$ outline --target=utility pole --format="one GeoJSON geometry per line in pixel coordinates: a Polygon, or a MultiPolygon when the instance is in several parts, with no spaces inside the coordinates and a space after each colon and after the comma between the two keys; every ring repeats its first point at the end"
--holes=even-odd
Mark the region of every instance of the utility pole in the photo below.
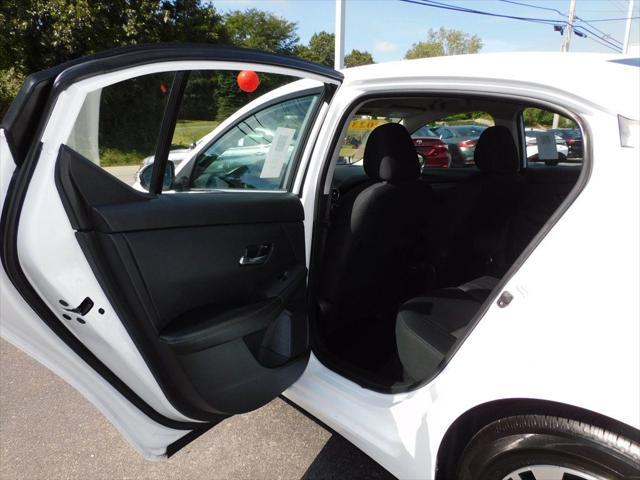
{"type": "MultiPolygon", "coordinates": [[[[564,30],[562,38],[561,47],[561,52],[568,52],[570,47],[571,39],[573,31],[573,26],[575,18],[576,0],[571,0],[569,9],[568,22],[564,30]]],[[[553,117],[552,128],[554,129],[558,128],[559,120],[559,115],[555,113],[553,117]]]]}
{"type": "Polygon", "coordinates": [[[345,0],[335,0],[335,52],[334,69],[340,69],[344,67],[344,46],[345,24],[345,0]]]}
{"type": "Polygon", "coordinates": [[[628,0],[628,8],[626,24],[622,53],[627,54],[628,52],[630,36],[633,9],[634,5],[634,0],[628,0]]]}
{"type": "Polygon", "coordinates": [[[568,52],[570,47],[571,39],[573,32],[573,26],[575,18],[576,0],[571,0],[569,9],[568,22],[562,38],[561,51],[564,52],[568,52]]]}

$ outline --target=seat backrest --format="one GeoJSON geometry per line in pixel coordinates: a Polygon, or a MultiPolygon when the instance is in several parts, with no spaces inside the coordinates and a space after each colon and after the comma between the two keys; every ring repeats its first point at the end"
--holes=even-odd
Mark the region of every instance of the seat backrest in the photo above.
{"type": "Polygon", "coordinates": [[[516,207],[521,179],[519,173],[519,154],[511,133],[506,127],[496,126],[485,129],[476,143],[474,159],[479,172],[456,186],[434,213],[434,220],[429,226],[430,241],[429,246],[431,260],[435,267],[438,287],[453,286],[483,275],[501,276],[507,268],[507,243],[516,207]]]}
{"type": "Polygon", "coordinates": [[[552,167],[528,168],[523,175],[524,182],[520,191],[518,206],[509,242],[509,247],[507,255],[509,262],[514,262],[535,236],[543,227],[563,201],[567,197],[577,181],[581,169],[577,166],[565,167],[552,167]]]}
{"type": "Polygon", "coordinates": [[[395,310],[400,301],[406,271],[409,267],[429,210],[430,188],[419,181],[420,169],[417,154],[409,134],[403,126],[391,123],[377,127],[370,135],[366,145],[363,159],[365,172],[375,183],[365,183],[344,193],[333,210],[330,228],[327,237],[320,286],[321,307],[329,317],[339,314],[341,318],[359,316],[363,318],[386,308],[395,310]]]}

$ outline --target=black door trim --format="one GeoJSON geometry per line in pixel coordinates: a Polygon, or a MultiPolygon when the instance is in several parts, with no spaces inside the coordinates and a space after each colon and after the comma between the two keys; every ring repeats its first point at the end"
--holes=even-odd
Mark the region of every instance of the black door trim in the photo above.
{"type": "Polygon", "coordinates": [[[153,167],[149,191],[153,194],[158,194],[162,192],[163,186],[165,166],[166,166],[169,154],[177,120],[182,102],[183,96],[189,77],[190,71],[180,71],[175,73],[167,104],[164,112],[161,126],[155,151],[153,167]]]}
{"type": "Polygon", "coordinates": [[[26,302],[42,320],[48,328],[103,378],[145,415],[154,421],[166,427],[182,430],[194,430],[207,429],[211,427],[211,423],[183,422],[170,419],[160,414],[148,404],[120,379],[64,326],[55,313],[51,311],[35,291],[23,272],[18,259],[17,246],[18,221],[25,197],[28,185],[37,161],[31,161],[39,157],[41,146],[40,142],[31,152],[26,163],[14,173],[5,202],[0,223],[0,233],[2,241],[2,249],[0,253],[3,266],[10,280],[26,302]]]}
{"type": "Polygon", "coordinates": [[[5,132],[16,167],[8,189],[0,221],[0,259],[9,279],[26,302],[53,332],[103,378],[149,418],[166,427],[182,430],[191,430],[209,428],[213,422],[180,422],[165,417],[157,412],[122,381],[66,328],[33,289],[21,267],[18,256],[17,236],[20,216],[30,181],[38,161],[42,145],[40,139],[59,94],[73,82],[96,75],[131,67],[160,62],[197,60],[204,61],[238,61],[290,68],[322,76],[337,82],[342,80],[343,74],[330,68],[292,57],[287,57],[259,51],[224,46],[189,44],[156,44],[130,46],[110,50],[62,64],[28,76],[0,125],[5,132]]]}

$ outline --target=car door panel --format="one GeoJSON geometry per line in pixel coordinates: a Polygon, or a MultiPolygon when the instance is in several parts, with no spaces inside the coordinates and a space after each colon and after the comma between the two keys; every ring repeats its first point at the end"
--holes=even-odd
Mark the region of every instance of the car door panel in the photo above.
{"type": "MultiPolygon", "coordinates": [[[[284,191],[220,191],[149,194],[135,190],[65,146],[84,103],[94,91],[143,75],[174,73],[174,83],[190,70],[235,71],[246,69],[319,81],[324,107],[343,78],[339,72],[295,59],[225,47],[184,45],[131,46],[84,58],[30,76],[1,124],[6,140],[0,147],[3,168],[10,163],[16,170],[2,203],[2,276],[4,304],[13,304],[17,294],[29,307],[18,312],[23,321],[12,322],[11,339],[28,338],[27,325],[42,323],[42,334],[31,335],[35,342],[15,342],[61,373],[105,413],[141,453],[151,458],[171,453],[231,414],[249,411],[273,399],[297,379],[305,368],[309,355],[306,310],[306,273],[303,212],[299,197],[284,191]],[[71,357],[57,354],[65,348],[73,352],[83,368],[73,368],[71,357]],[[122,398],[130,408],[111,409],[122,398]]],[[[170,129],[163,128],[157,140],[154,171],[165,167],[170,129]]],[[[306,142],[323,117],[318,109],[311,111],[309,125],[299,136],[306,142]]],[[[162,123],[169,126],[177,112],[165,110],[162,123]]],[[[301,159],[293,157],[293,170],[301,159]]]]}
{"type": "Polygon", "coordinates": [[[143,345],[150,368],[169,384],[178,385],[182,403],[203,411],[198,415],[242,413],[263,405],[294,381],[304,368],[308,346],[304,291],[306,274],[302,207],[297,196],[282,192],[220,192],[178,193],[155,196],[135,191],[64,145],[60,150],[56,168],[58,188],[69,216],[76,222],[80,241],[113,304],[120,307],[120,317],[138,345],[143,345]],[[267,246],[263,263],[242,265],[239,260],[262,246],[267,246]],[[216,365],[229,365],[222,370],[216,365]]]}

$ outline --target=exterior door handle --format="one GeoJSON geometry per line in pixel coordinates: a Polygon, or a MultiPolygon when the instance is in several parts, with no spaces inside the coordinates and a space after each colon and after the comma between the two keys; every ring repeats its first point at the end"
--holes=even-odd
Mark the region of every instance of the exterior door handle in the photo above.
{"type": "Polygon", "coordinates": [[[259,245],[251,245],[246,248],[244,253],[239,260],[239,264],[242,266],[258,265],[263,264],[267,261],[271,254],[273,250],[273,244],[265,243],[259,245]]]}

